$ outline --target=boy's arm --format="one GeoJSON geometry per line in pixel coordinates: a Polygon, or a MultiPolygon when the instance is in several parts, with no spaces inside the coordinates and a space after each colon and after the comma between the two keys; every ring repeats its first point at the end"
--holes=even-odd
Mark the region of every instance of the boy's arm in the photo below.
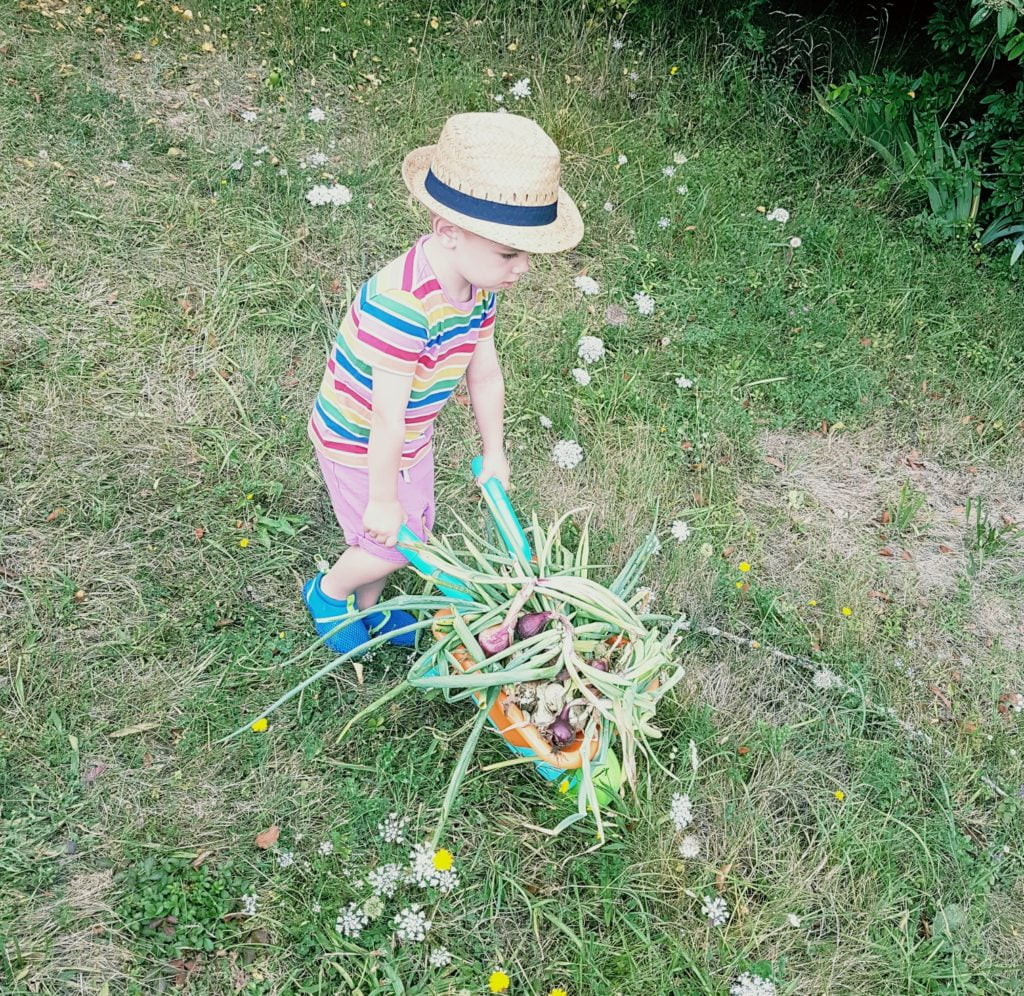
{"type": "Polygon", "coordinates": [[[374,367],[373,380],[371,428],[368,449],[369,487],[368,504],[363,517],[363,525],[369,538],[389,546],[395,546],[398,531],[405,520],[404,512],[397,498],[397,486],[406,427],[405,416],[411,391],[412,377],[396,374],[374,367]]]}
{"type": "Polygon", "coordinates": [[[479,480],[497,477],[505,489],[509,488],[510,472],[504,446],[504,381],[493,337],[478,342],[466,372],[466,379],[475,418],[482,439],[483,465],[479,480]]]}

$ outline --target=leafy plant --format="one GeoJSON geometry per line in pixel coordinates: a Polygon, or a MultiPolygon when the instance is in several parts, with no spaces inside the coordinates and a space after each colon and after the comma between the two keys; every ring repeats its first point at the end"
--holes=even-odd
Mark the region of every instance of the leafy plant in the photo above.
{"type": "Polygon", "coordinates": [[[901,534],[905,533],[926,501],[926,497],[905,482],[904,482],[895,501],[886,506],[889,530],[895,534],[901,534]]]}
{"type": "Polygon", "coordinates": [[[116,877],[124,895],[117,908],[126,929],[136,935],[153,954],[164,957],[179,957],[183,951],[211,952],[233,940],[239,932],[234,922],[226,918],[236,907],[247,886],[230,860],[218,868],[205,864],[194,868],[190,857],[161,855],[148,857],[130,866],[116,877]]]}
{"type": "MultiPolygon", "coordinates": [[[[583,524],[574,550],[563,543],[562,528],[571,512],[545,530],[534,516],[528,537],[509,508],[507,512],[490,505],[505,549],[499,549],[460,520],[459,545],[433,535],[426,544],[412,539],[403,543],[414,568],[438,588],[445,596],[397,597],[374,607],[374,611],[398,609],[422,614],[417,622],[395,633],[382,635],[330,663],[289,691],[261,713],[265,717],[355,654],[366,652],[396,634],[432,628],[436,639],[416,654],[406,679],[350,720],[341,734],[409,688],[441,692],[447,702],[472,701],[478,712],[447,789],[434,839],[439,838],[482,731],[501,690],[536,682],[567,681],[572,696],[588,708],[582,735],[576,813],[559,823],[556,833],[592,813],[600,839],[605,839],[601,805],[619,788],[619,763],[612,746],[617,742],[622,752],[621,774],[634,791],[637,785],[637,757],[640,752],[657,764],[648,744],[661,735],[652,724],[659,701],[684,675],[673,655],[682,621],[645,612],[645,593],[634,590],[647,562],[661,546],[653,530],[607,587],[591,578],[588,524],[583,524]],[[609,645],[619,653],[615,669],[600,670],[591,654],[606,655],[609,645]],[[515,628],[529,616],[548,616],[540,630],[530,636],[515,628]]],[[[367,611],[339,616],[339,626],[362,617],[367,611]]],[[[248,723],[227,738],[246,732],[248,723]]]]}
{"type": "Polygon", "coordinates": [[[968,526],[968,574],[973,577],[980,571],[986,560],[999,555],[1016,539],[1024,535],[1024,529],[1018,529],[1011,523],[993,524],[984,508],[983,498],[968,498],[965,509],[965,515],[968,526]]]}

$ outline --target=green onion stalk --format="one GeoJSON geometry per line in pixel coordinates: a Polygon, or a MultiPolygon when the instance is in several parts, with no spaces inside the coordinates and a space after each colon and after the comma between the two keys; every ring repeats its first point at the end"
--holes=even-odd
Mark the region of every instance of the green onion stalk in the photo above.
{"type": "MultiPolygon", "coordinates": [[[[340,742],[354,725],[411,688],[440,693],[448,703],[472,700],[478,713],[451,779],[434,836],[437,842],[468,770],[487,715],[502,690],[511,693],[527,683],[569,680],[569,694],[588,715],[584,724],[577,810],[551,832],[556,833],[591,814],[601,841],[605,836],[599,776],[603,763],[617,741],[621,749],[623,781],[636,792],[639,755],[665,770],[652,753],[651,742],[661,737],[654,721],[659,702],[685,674],[676,653],[684,620],[647,612],[649,594],[636,587],[649,560],[660,548],[655,524],[611,583],[604,585],[592,576],[600,566],[589,563],[589,519],[583,524],[574,550],[565,545],[561,530],[571,511],[545,529],[534,515],[526,532],[537,555],[530,557],[495,546],[456,516],[460,528],[445,538],[431,535],[427,541],[401,543],[428,584],[423,595],[403,595],[358,612],[338,616],[335,630],[374,611],[402,609],[418,618],[414,625],[380,636],[324,665],[222,741],[233,739],[352,658],[366,653],[402,632],[418,634],[407,677],[349,720],[338,736],[340,742]],[[545,624],[528,637],[516,633],[517,622],[525,617],[545,624]],[[430,594],[440,576],[448,594],[430,594]],[[433,629],[432,639],[423,640],[421,631],[433,629]]],[[[330,636],[329,632],[287,663],[302,660],[330,636]]]]}

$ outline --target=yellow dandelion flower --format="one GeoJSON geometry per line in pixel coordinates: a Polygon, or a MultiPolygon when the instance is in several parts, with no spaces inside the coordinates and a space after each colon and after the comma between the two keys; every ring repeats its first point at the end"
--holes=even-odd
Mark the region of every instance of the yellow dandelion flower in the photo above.
{"type": "Polygon", "coordinates": [[[251,724],[251,730],[258,733],[265,732],[268,728],[268,721],[266,717],[261,717],[251,724]]]}
{"type": "Polygon", "coordinates": [[[547,996],[568,996],[567,991],[563,988],[560,987],[552,989],[547,996]]]}
{"type": "Polygon", "coordinates": [[[250,540],[247,538],[240,539],[238,544],[240,548],[248,548],[250,540]]]}
{"type": "Polygon", "coordinates": [[[670,69],[669,74],[673,76],[677,74],[678,72],[678,66],[672,66],[670,69]]]}
{"type": "Polygon", "coordinates": [[[740,581],[735,581],[735,587],[740,590],[743,586],[744,582],[740,581]]]}
{"type": "Polygon", "coordinates": [[[746,573],[750,571],[751,567],[749,563],[745,561],[741,561],[738,565],[738,568],[741,572],[746,573]]]}
{"type": "Polygon", "coordinates": [[[558,788],[560,793],[563,794],[567,794],[570,788],[570,783],[568,779],[563,779],[560,783],[558,788]]]}
{"type": "Polygon", "coordinates": [[[835,798],[835,799],[841,802],[845,800],[845,793],[841,790],[837,790],[833,793],[835,798]]]}
{"type": "Polygon", "coordinates": [[[488,982],[490,992],[495,993],[501,993],[508,990],[510,983],[510,979],[508,975],[502,971],[498,970],[491,973],[488,982]]]}
{"type": "Polygon", "coordinates": [[[816,600],[812,599],[807,602],[808,606],[812,607],[816,607],[818,603],[817,602],[816,600]]]}
{"type": "Polygon", "coordinates": [[[847,617],[852,615],[853,611],[851,607],[847,606],[843,606],[841,610],[842,614],[847,617]]]}
{"type": "Polygon", "coordinates": [[[249,501],[253,500],[254,496],[254,493],[247,493],[245,496],[245,500],[249,501]]]}
{"type": "Polygon", "coordinates": [[[453,863],[453,857],[450,851],[443,848],[434,853],[433,860],[433,867],[439,871],[450,871],[453,863]]]}

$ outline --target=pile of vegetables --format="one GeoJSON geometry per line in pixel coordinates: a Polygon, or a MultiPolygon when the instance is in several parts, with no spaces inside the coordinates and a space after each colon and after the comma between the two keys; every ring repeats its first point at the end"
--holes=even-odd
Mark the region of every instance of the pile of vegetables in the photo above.
{"type": "MultiPolygon", "coordinates": [[[[339,737],[344,737],[354,724],[410,688],[439,693],[449,702],[473,701],[478,712],[450,782],[434,838],[438,840],[482,732],[497,703],[505,716],[515,713],[537,728],[555,753],[578,748],[578,771],[572,771],[577,809],[550,832],[555,833],[591,814],[601,841],[605,836],[602,809],[620,787],[615,745],[621,750],[621,777],[635,791],[639,754],[661,767],[650,746],[661,735],[653,723],[659,701],[684,675],[675,655],[684,620],[649,612],[650,592],[636,587],[647,563],[660,547],[655,526],[610,584],[602,584],[592,576],[598,568],[589,562],[589,521],[582,523],[574,549],[565,544],[562,530],[573,511],[544,529],[534,514],[529,531],[522,530],[506,502],[504,507],[488,502],[497,527],[496,541],[483,537],[456,515],[460,530],[422,542],[407,532],[399,543],[415,568],[429,583],[423,596],[401,596],[374,607],[406,610],[419,618],[402,632],[431,630],[429,641],[420,632],[407,678],[349,721],[339,737]]],[[[291,690],[261,714],[263,718],[353,655],[339,657],[291,690]]],[[[530,763],[530,751],[521,752],[506,764],[530,763]]],[[[372,640],[361,652],[385,642],[383,636],[372,640]]]]}

